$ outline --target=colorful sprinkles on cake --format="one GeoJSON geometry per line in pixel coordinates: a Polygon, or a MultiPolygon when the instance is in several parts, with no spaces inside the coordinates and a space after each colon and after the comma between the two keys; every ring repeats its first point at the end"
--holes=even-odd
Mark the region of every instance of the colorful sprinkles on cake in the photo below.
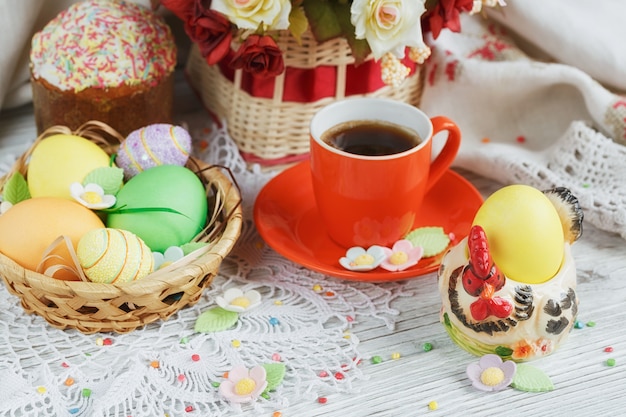
{"type": "Polygon", "coordinates": [[[35,34],[32,41],[31,52],[32,73],[35,78],[42,78],[61,90],[78,92],[90,87],[97,88],[117,87],[123,84],[136,85],[151,80],[155,85],[165,76],[173,72],[176,61],[176,50],[170,29],[163,20],[147,8],[123,1],[117,2],[98,0],[89,0],[72,5],[48,23],[43,30],[35,34]]]}

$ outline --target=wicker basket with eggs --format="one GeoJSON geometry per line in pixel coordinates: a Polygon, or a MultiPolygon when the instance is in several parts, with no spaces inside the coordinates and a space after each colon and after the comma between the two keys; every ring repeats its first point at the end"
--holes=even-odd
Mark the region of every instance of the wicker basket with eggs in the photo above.
{"type": "Polygon", "coordinates": [[[62,126],[55,126],[43,132],[0,181],[2,200],[0,219],[0,274],[10,292],[19,297],[25,310],[40,315],[56,328],[74,328],[84,333],[109,332],[125,333],[158,320],[164,320],[183,307],[195,304],[217,273],[223,259],[229,254],[240,234],[242,219],[239,192],[231,178],[219,167],[211,166],[190,156],[191,138],[182,127],[163,124],[143,127],[123,138],[110,127],[99,122],[88,122],[74,131],[62,126]]]}

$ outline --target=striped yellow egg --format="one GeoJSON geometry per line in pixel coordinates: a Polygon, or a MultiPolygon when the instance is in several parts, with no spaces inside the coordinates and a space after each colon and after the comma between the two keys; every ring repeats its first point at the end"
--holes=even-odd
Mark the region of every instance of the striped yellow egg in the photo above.
{"type": "Polygon", "coordinates": [[[77,246],[76,252],[81,266],[85,274],[90,281],[98,283],[121,283],[140,279],[152,272],[153,268],[153,255],[145,243],[136,235],[125,230],[109,228],[101,228],[89,231],[82,236],[77,246]]]}
{"type": "Polygon", "coordinates": [[[182,127],[168,124],[152,124],[131,132],[121,144],[115,160],[117,166],[123,169],[127,180],[141,172],[153,167],[161,165],[175,165],[184,166],[188,160],[191,149],[191,138],[188,132],[182,127]]]}

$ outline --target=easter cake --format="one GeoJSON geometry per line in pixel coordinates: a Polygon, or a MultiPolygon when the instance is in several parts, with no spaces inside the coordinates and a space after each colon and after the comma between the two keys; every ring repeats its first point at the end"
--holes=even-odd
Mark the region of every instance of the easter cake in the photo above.
{"type": "Polygon", "coordinates": [[[487,198],[476,214],[469,235],[445,254],[438,272],[438,286],[442,301],[441,320],[451,339],[465,350],[477,355],[496,354],[503,358],[521,362],[534,359],[551,353],[564,341],[575,322],[578,306],[576,291],[576,269],[570,246],[581,236],[583,215],[576,198],[566,188],[557,188],[542,192],[532,187],[523,185],[512,185],[500,189],[487,198]]]}
{"type": "Polygon", "coordinates": [[[39,134],[52,125],[63,125],[73,130],[89,120],[99,120],[111,126],[124,136],[136,129],[150,124],[171,122],[173,93],[173,75],[176,62],[176,48],[170,29],[163,20],[149,9],[130,2],[110,0],[86,0],[72,5],[53,19],[40,31],[33,36],[30,54],[31,82],[36,125],[39,134]]]}

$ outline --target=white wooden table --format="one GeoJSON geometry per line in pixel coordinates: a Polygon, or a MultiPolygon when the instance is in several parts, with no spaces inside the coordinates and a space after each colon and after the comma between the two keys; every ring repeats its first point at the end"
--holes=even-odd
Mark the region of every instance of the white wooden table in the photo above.
{"type": "MultiPolygon", "coordinates": [[[[579,319],[582,324],[596,324],[573,330],[564,345],[551,356],[532,362],[552,379],[556,389],[545,393],[525,393],[510,388],[496,393],[482,393],[473,389],[465,374],[466,365],[478,359],[452,344],[439,321],[440,302],[434,274],[411,280],[409,286],[414,290],[415,296],[399,298],[392,306],[400,312],[395,329],[389,330],[381,321],[365,320],[354,325],[352,332],[358,336],[363,357],[381,356],[382,363],[374,364],[368,361],[360,366],[369,379],[358,381],[354,394],[329,395],[325,404],[306,402],[291,402],[291,406],[281,411],[283,416],[452,416],[470,415],[475,416],[618,416],[626,413],[626,241],[617,236],[585,224],[583,237],[572,248],[578,268],[579,319]],[[612,367],[605,365],[608,358],[614,358],[617,364],[612,367]],[[432,343],[433,350],[424,352],[423,343],[432,343]],[[435,400],[439,407],[429,411],[428,403],[435,400]],[[608,345],[614,350],[610,353],[603,351],[608,345]],[[392,360],[392,353],[399,353],[400,357],[392,360]]],[[[0,113],[0,155],[20,154],[36,136],[31,107],[0,113]]],[[[465,172],[465,176],[486,196],[498,188],[499,184],[465,172]]],[[[193,100],[177,97],[180,112],[197,111],[200,105],[193,100]]]]}

